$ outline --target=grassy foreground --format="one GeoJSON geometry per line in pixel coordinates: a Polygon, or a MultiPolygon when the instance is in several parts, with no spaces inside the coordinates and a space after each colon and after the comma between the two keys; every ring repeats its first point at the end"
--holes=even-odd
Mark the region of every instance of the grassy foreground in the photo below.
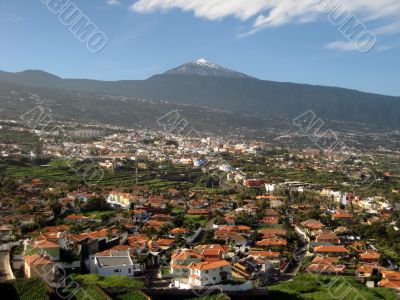
{"type": "Polygon", "coordinates": [[[284,297],[284,299],[303,300],[335,300],[339,299],[344,300],[351,300],[355,299],[366,300],[377,300],[381,299],[390,300],[394,300],[398,299],[396,295],[392,290],[384,288],[378,288],[370,289],[363,285],[357,282],[354,278],[341,276],[320,276],[309,274],[300,274],[292,280],[268,288],[271,296],[267,299],[278,299],[284,297]]]}

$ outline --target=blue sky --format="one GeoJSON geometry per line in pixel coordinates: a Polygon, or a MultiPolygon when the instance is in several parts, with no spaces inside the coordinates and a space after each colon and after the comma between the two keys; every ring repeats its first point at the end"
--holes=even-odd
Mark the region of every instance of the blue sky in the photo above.
{"type": "Polygon", "coordinates": [[[79,8],[108,38],[108,43],[101,52],[91,53],[47,7],[41,0],[0,0],[0,70],[19,71],[27,69],[41,69],[65,78],[89,78],[107,80],[130,79],[144,79],[186,62],[204,57],[216,63],[262,79],[345,87],[384,94],[400,96],[400,0],[342,0],[345,9],[365,26],[365,30],[373,33],[377,40],[375,46],[369,52],[361,52],[356,49],[354,41],[347,39],[338,26],[329,21],[329,11],[324,12],[310,4],[311,0],[141,0],[120,1],[112,0],[73,1],[79,8]]]}

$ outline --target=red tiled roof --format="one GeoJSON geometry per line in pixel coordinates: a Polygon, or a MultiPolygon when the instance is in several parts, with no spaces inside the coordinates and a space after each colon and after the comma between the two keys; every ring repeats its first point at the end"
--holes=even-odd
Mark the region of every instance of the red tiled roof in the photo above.
{"type": "Polygon", "coordinates": [[[100,252],[96,253],[96,256],[111,256],[111,252],[116,251],[125,251],[130,250],[130,246],[128,245],[116,245],[110,249],[100,252]]]}
{"type": "Polygon", "coordinates": [[[53,264],[53,262],[49,259],[46,257],[36,254],[28,256],[26,256],[24,258],[25,262],[29,265],[44,265],[53,264]]]}
{"type": "Polygon", "coordinates": [[[207,215],[211,213],[212,212],[208,209],[189,209],[187,213],[187,214],[192,215],[207,215]]]}
{"type": "Polygon", "coordinates": [[[224,260],[218,260],[220,261],[215,261],[211,262],[207,261],[198,263],[189,265],[189,268],[193,269],[202,270],[206,270],[215,269],[220,267],[229,266],[231,265],[228,261],[224,260]]]}
{"type": "Polygon", "coordinates": [[[195,250],[200,252],[200,253],[206,250],[207,249],[216,249],[220,250],[220,251],[225,253],[226,252],[228,247],[227,245],[213,244],[203,244],[195,247],[195,250]]]}
{"type": "Polygon", "coordinates": [[[68,216],[64,218],[67,220],[84,220],[88,218],[83,215],[68,215],[68,216]]]}
{"type": "Polygon", "coordinates": [[[318,221],[313,219],[308,219],[310,220],[307,220],[301,223],[304,226],[310,229],[321,229],[321,228],[325,227],[325,225],[318,221]]]}
{"type": "Polygon", "coordinates": [[[175,228],[171,230],[171,234],[175,235],[178,234],[183,234],[189,231],[185,228],[179,227],[181,228],[175,228]]]}
{"type": "Polygon", "coordinates": [[[280,252],[266,251],[261,251],[253,250],[248,253],[248,256],[264,258],[276,258],[280,257],[281,253],[280,252]]]}
{"type": "Polygon", "coordinates": [[[366,252],[359,254],[360,259],[363,260],[378,260],[380,258],[381,254],[375,251],[366,251],[366,252]]]}
{"type": "Polygon", "coordinates": [[[312,264],[306,269],[310,272],[323,273],[343,273],[345,269],[345,266],[343,265],[322,264],[321,264],[312,264]]]}
{"type": "Polygon", "coordinates": [[[345,247],[341,246],[318,246],[314,248],[314,251],[317,253],[349,253],[349,252],[345,247]]]}
{"type": "Polygon", "coordinates": [[[378,284],[379,287],[383,287],[392,288],[398,290],[400,289],[400,281],[398,280],[394,280],[382,279],[378,284]]]}
{"type": "Polygon", "coordinates": [[[173,239],[160,239],[158,240],[157,241],[158,245],[161,246],[170,246],[176,241],[173,239]]]}
{"type": "Polygon", "coordinates": [[[264,239],[260,241],[257,241],[256,244],[258,246],[285,246],[287,245],[287,241],[286,239],[274,238],[267,238],[269,239],[264,239]]]}
{"type": "Polygon", "coordinates": [[[383,278],[387,279],[400,281],[400,272],[398,271],[383,270],[382,272],[381,270],[381,272],[383,276],[383,278]]]}
{"type": "Polygon", "coordinates": [[[53,242],[48,240],[42,240],[38,241],[35,241],[33,247],[36,248],[60,248],[59,244],[53,242]]]}
{"type": "Polygon", "coordinates": [[[203,256],[199,253],[196,251],[189,249],[181,249],[176,251],[172,254],[171,258],[175,260],[180,260],[195,259],[203,259],[203,256]]]}
{"type": "Polygon", "coordinates": [[[352,214],[345,212],[338,212],[334,214],[333,213],[332,218],[339,219],[337,218],[344,219],[350,219],[354,216],[352,214]]]}
{"type": "Polygon", "coordinates": [[[312,263],[315,264],[335,264],[339,262],[339,257],[325,257],[317,256],[313,259],[312,263]]]}
{"type": "Polygon", "coordinates": [[[266,228],[258,231],[264,238],[272,238],[276,236],[283,236],[287,234],[287,231],[284,229],[283,229],[266,228]]]}

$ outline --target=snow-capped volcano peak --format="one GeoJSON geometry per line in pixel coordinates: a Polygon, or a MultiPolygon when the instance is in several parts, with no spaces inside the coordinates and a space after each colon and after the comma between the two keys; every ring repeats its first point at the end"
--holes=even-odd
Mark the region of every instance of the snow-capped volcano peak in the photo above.
{"type": "Polygon", "coordinates": [[[216,77],[239,78],[251,78],[246,75],[226,68],[213,63],[204,58],[200,58],[192,62],[187,63],[175,68],[168,71],[164,74],[171,75],[195,75],[216,77]]]}
{"type": "Polygon", "coordinates": [[[200,65],[203,65],[212,67],[216,67],[218,66],[210,62],[204,58],[201,58],[193,62],[200,65]]]}

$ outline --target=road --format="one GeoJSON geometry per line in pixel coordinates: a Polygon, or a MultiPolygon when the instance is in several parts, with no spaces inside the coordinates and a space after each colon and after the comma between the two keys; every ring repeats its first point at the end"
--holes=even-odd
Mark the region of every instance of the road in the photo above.
{"type": "Polygon", "coordinates": [[[309,245],[310,241],[306,234],[297,226],[295,226],[295,231],[298,236],[298,242],[292,259],[285,268],[282,273],[287,276],[296,276],[300,269],[305,256],[309,250],[309,245]]]}
{"type": "Polygon", "coordinates": [[[215,219],[216,218],[213,218],[207,222],[205,226],[205,230],[212,230],[213,228],[214,223],[215,219]]]}
{"type": "MultiPolygon", "coordinates": [[[[391,270],[398,270],[398,266],[394,263],[388,258],[386,258],[386,261],[389,265],[391,270]]],[[[379,249],[376,248],[371,242],[367,242],[367,246],[368,244],[372,249],[373,250],[379,252],[380,252],[379,249]]]]}

